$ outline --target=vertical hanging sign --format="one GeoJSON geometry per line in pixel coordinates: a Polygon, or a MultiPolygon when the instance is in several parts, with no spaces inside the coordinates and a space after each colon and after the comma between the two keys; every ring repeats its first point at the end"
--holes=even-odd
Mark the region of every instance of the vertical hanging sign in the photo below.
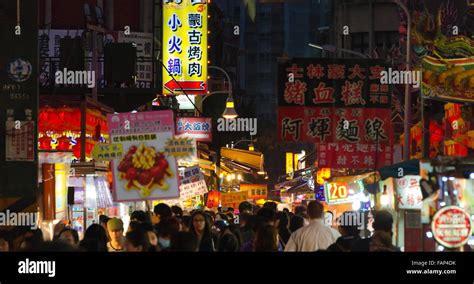
{"type": "Polygon", "coordinates": [[[163,0],[163,40],[162,44],[163,48],[162,57],[166,69],[163,70],[163,94],[183,94],[185,90],[188,95],[207,94],[207,39],[208,29],[207,25],[208,13],[206,0],[163,0]]]}

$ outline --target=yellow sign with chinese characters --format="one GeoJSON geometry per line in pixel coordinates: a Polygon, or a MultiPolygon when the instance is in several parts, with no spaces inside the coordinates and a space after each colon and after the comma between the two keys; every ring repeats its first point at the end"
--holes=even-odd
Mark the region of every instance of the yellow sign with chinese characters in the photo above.
{"type": "Polygon", "coordinates": [[[189,95],[207,94],[207,52],[208,48],[207,41],[208,29],[207,25],[208,15],[208,11],[207,0],[163,0],[163,40],[162,44],[163,50],[163,63],[165,66],[162,73],[163,91],[163,95],[176,94],[184,94],[184,92],[189,95]]]}
{"type": "Polygon", "coordinates": [[[196,152],[196,144],[194,139],[186,138],[178,138],[176,137],[172,139],[168,139],[168,140],[165,147],[165,153],[172,156],[177,157],[185,157],[194,155],[196,152]]]}
{"type": "Polygon", "coordinates": [[[97,143],[92,150],[91,154],[94,159],[98,161],[105,160],[110,160],[118,158],[121,158],[123,154],[123,148],[122,144],[113,144],[97,143]]]}

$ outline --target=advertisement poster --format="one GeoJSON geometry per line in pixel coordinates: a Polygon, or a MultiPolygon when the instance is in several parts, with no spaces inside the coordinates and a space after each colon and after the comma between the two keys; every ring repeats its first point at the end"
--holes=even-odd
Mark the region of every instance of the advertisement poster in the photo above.
{"type": "Polygon", "coordinates": [[[421,177],[419,176],[408,175],[402,178],[395,179],[396,195],[397,204],[399,209],[411,209],[420,210],[422,209],[423,199],[420,186],[420,181],[421,177]]]}
{"type": "Polygon", "coordinates": [[[199,142],[212,142],[212,118],[192,117],[181,117],[177,119],[177,124],[176,135],[179,135],[181,137],[185,137],[192,138],[199,142]]]}
{"type": "Polygon", "coordinates": [[[175,129],[173,111],[164,111],[112,114],[108,115],[109,132],[112,143],[121,143],[124,151],[123,157],[112,160],[114,187],[114,201],[136,201],[179,198],[178,185],[179,174],[177,170],[176,158],[165,153],[166,142],[174,136],[175,129]]]}
{"type": "Polygon", "coordinates": [[[207,42],[208,30],[207,24],[208,20],[208,10],[207,1],[182,0],[184,1],[163,1],[163,46],[164,52],[162,53],[163,63],[167,69],[162,70],[163,92],[164,95],[177,94],[183,94],[185,90],[188,95],[207,94],[207,66],[208,60],[207,56],[208,48],[207,42]]]}

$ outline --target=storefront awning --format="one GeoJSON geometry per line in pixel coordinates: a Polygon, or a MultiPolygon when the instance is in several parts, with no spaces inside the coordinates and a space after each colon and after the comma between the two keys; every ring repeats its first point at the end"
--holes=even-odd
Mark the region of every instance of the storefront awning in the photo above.
{"type": "Polygon", "coordinates": [[[402,177],[406,175],[419,175],[420,173],[420,161],[415,159],[404,162],[399,163],[384,167],[380,169],[379,170],[381,177],[382,180],[389,178],[389,177],[398,178],[402,177]]]}
{"type": "Polygon", "coordinates": [[[221,150],[221,157],[238,163],[244,166],[250,167],[258,171],[263,171],[263,153],[255,151],[250,151],[223,147],[221,150]]]}

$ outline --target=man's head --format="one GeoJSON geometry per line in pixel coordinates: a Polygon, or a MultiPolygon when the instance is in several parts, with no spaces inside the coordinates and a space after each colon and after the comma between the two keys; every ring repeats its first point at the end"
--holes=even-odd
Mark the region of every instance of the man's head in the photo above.
{"type": "Polygon", "coordinates": [[[252,204],[246,201],[239,203],[239,214],[247,213],[251,214],[252,212],[252,204]]]}
{"type": "Polygon", "coordinates": [[[375,213],[373,227],[375,231],[382,231],[391,233],[392,231],[393,222],[393,218],[391,213],[385,210],[380,210],[375,213]]]}
{"type": "Polygon", "coordinates": [[[267,201],[269,202],[265,202],[263,206],[263,208],[269,208],[275,211],[277,211],[277,207],[278,207],[276,203],[272,201],[267,201]]]}
{"type": "Polygon", "coordinates": [[[154,208],[154,214],[159,217],[160,221],[166,219],[167,219],[172,217],[172,213],[171,209],[167,204],[163,203],[158,203],[154,208]]]}
{"type": "Polygon", "coordinates": [[[323,218],[324,214],[324,207],[319,201],[315,200],[313,200],[308,204],[307,211],[308,216],[309,214],[310,219],[319,219],[323,218]]]}
{"type": "Polygon", "coordinates": [[[110,237],[112,241],[119,242],[122,240],[124,229],[122,220],[121,220],[117,218],[111,218],[107,223],[107,227],[110,237]]]}
{"type": "Polygon", "coordinates": [[[265,208],[261,208],[257,213],[257,216],[262,222],[270,225],[274,225],[276,220],[276,211],[268,207],[263,207],[265,208]]]}
{"type": "Polygon", "coordinates": [[[360,221],[358,212],[352,211],[346,211],[338,218],[339,230],[342,236],[352,236],[354,237],[359,236],[360,232],[360,221]]]}
{"type": "Polygon", "coordinates": [[[299,215],[301,216],[302,214],[306,214],[307,212],[307,207],[304,205],[300,205],[296,207],[295,208],[295,215],[299,215]]]}

